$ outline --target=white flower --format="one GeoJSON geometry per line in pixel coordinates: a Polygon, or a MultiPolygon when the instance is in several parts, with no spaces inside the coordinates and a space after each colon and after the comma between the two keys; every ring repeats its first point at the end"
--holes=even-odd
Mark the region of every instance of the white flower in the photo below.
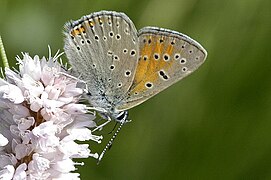
{"type": "Polygon", "coordinates": [[[23,58],[16,57],[19,65],[19,71],[13,71],[7,68],[5,70],[6,79],[0,79],[0,179],[64,179],[80,179],[78,173],[71,172],[76,170],[76,165],[84,165],[80,163],[73,162],[74,158],[86,158],[90,157],[99,158],[97,153],[91,153],[88,144],[79,144],[74,141],[82,141],[91,140],[100,143],[103,137],[94,135],[89,128],[96,127],[94,120],[95,116],[88,109],[86,105],[77,103],[84,90],[76,86],[78,82],[76,78],[66,74],[57,61],[58,54],[53,57],[49,56],[48,60],[35,56],[32,58],[27,54],[23,52],[23,58]]]}

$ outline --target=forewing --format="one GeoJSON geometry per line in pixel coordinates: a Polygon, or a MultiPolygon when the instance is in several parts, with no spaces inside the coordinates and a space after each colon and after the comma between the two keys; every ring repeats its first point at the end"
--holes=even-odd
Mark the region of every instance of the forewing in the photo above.
{"type": "Polygon", "coordinates": [[[70,63],[79,76],[87,83],[89,92],[93,96],[98,96],[103,95],[110,101],[115,101],[115,97],[119,96],[128,91],[135,73],[135,69],[137,65],[138,45],[137,31],[131,20],[123,13],[119,13],[111,11],[102,11],[100,12],[91,14],[76,21],[70,22],[65,25],[65,52],[70,63]]]}

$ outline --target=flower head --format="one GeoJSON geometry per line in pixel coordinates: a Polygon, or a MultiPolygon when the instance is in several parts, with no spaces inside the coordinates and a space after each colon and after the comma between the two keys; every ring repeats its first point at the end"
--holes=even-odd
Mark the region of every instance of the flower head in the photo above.
{"type": "Polygon", "coordinates": [[[75,165],[79,164],[72,161],[75,158],[82,158],[93,157],[98,158],[98,154],[90,152],[88,144],[77,144],[75,140],[81,141],[92,140],[101,143],[102,136],[92,135],[90,128],[97,126],[93,120],[95,117],[88,109],[86,105],[77,103],[83,92],[82,88],[77,87],[78,79],[66,74],[62,67],[57,61],[60,55],[58,54],[53,57],[50,54],[48,59],[35,56],[32,58],[27,53],[23,53],[23,58],[16,57],[20,69],[17,72],[7,68],[5,70],[6,79],[0,79],[0,179],[79,179],[79,174],[70,172],[76,170],[75,165]]]}

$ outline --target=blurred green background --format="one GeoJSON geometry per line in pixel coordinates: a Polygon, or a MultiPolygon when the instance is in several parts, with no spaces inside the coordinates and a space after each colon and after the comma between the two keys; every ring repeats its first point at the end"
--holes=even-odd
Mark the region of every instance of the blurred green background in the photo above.
{"type": "MultiPolygon", "coordinates": [[[[78,168],[82,179],[161,179],[271,179],[271,49],[271,15],[270,11],[271,1],[267,0],[141,0],[107,0],[61,1],[57,0],[41,1],[0,0],[0,30],[9,60],[14,62],[16,56],[23,52],[28,52],[32,55],[48,55],[47,45],[50,45],[53,52],[63,48],[63,24],[70,19],[77,19],[89,13],[105,9],[125,12],[133,21],[138,29],[148,25],[173,29],[189,35],[203,45],[208,50],[208,57],[205,64],[190,76],[141,105],[130,110],[130,117],[133,121],[125,126],[117,138],[113,146],[98,166],[95,159],[85,159],[85,166],[78,168]]],[[[103,133],[105,139],[101,146],[91,142],[91,148],[100,153],[110,137],[107,133],[112,130],[114,122],[103,133]]]]}

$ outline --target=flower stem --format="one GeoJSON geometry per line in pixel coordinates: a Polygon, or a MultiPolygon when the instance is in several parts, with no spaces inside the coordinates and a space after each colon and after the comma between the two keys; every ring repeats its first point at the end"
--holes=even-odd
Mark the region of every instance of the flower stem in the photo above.
{"type": "Polygon", "coordinates": [[[8,67],[9,68],[8,60],[6,55],[4,47],[1,36],[0,37],[0,52],[2,59],[3,65],[4,67],[8,67]]]}

